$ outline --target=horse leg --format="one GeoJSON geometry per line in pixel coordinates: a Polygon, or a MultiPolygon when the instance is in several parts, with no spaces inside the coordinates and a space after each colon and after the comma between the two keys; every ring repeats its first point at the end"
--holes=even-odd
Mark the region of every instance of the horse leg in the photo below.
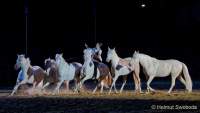
{"type": "Polygon", "coordinates": [[[65,80],[66,92],[69,92],[69,81],[67,80],[65,80]]]}
{"type": "Polygon", "coordinates": [[[82,87],[86,79],[87,80],[86,78],[85,78],[81,80],[78,85],[78,88],[79,92],[82,87]]]}
{"type": "Polygon", "coordinates": [[[51,84],[49,83],[51,82],[49,82],[45,83],[45,85],[41,88],[44,89],[51,84]]]}
{"type": "Polygon", "coordinates": [[[120,94],[122,92],[127,80],[127,76],[125,76],[127,75],[123,76],[123,83],[120,90],[120,94]]]}
{"type": "Polygon", "coordinates": [[[133,77],[135,85],[135,91],[138,91],[138,83],[135,73],[133,73],[133,77]]]}
{"type": "Polygon", "coordinates": [[[55,89],[54,88],[53,94],[56,95],[54,94],[59,94],[59,89],[63,82],[63,80],[62,80],[58,82],[55,89]]]}
{"type": "Polygon", "coordinates": [[[16,92],[18,88],[21,84],[16,84],[11,94],[9,95],[13,96],[15,92],[16,92]]]}
{"type": "Polygon", "coordinates": [[[155,76],[149,76],[149,78],[147,82],[147,92],[149,93],[151,91],[156,91],[150,87],[150,83],[151,83],[154,77],[155,76]]]}
{"type": "Polygon", "coordinates": [[[46,82],[42,88],[43,94],[45,89],[45,88],[50,85],[50,82],[47,82],[47,84],[46,82]]]}
{"type": "Polygon", "coordinates": [[[114,87],[116,92],[116,90],[115,83],[118,77],[115,73],[115,76],[113,80],[112,84],[110,88],[109,93],[110,95],[113,85],[114,87]]]}
{"type": "Polygon", "coordinates": [[[134,84],[138,84],[136,86],[138,91],[139,89],[139,93],[143,93],[141,89],[141,81],[139,76],[139,72],[132,72],[136,74],[134,74],[135,76],[136,81],[137,79],[137,83],[134,84]]]}
{"type": "Polygon", "coordinates": [[[80,81],[79,82],[76,78],[75,81],[75,85],[74,92],[77,93],[78,92],[78,88],[80,81]]]}
{"type": "Polygon", "coordinates": [[[175,82],[176,78],[175,76],[171,76],[171,83],[172,81],[170,89],[168,90],[168,94],[170,94],[174,86],[175,86],[175,82]]]}
{"type": "Polygon", "coordinates": [[[141,81],[139,76],[140,74],[140,65],[138,61],[137,61],[134,66],[133,75],[134,80],[135,84],[135,90],[138,91],[140,92],[138,93],[143,93],[141,87],[141,81]]]}
{"type": "Polygon", "coordinates": [[[31,94],[32,92],[36,92],[34,91],[36,86],[36,82],[34,80],[33,85],[31,90],[31,94]]]}
{"type": "Polygon", "coordinates": [[[101,88],[100,93],[103,93],[104,82],[102,80],[101,82],[101,88]]]}
{"type": "Polygon", "coordinates": [[[26,83],[26,80],[25,80],[21,81],[21,82],[16,84],[11,94],[12,97],[14,94],[17,90],[19,86],[26,83]]]}
{"type": "Polygon", "coordinates": [[[178,78],[182,84],[184,84],[186,88],[186,82],[183,78],[184,77],[180,76],[178,78]]]}
{"type": "Polygon", "coordinates": [[[98,87],[98,83],[97,85],[93,91],[92,93],[93,95],[96,91],[98,87]]]}

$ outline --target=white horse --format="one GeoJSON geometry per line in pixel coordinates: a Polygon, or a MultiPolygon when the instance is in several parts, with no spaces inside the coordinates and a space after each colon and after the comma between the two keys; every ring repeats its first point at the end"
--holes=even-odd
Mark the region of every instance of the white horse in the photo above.
{"type": "Polygon", "coordinates": [[[42,81],[43,75],[44,77],[46,73],[38,66],[31,66],[30,61],[30,59],[29,58],[25,58],[25,56],[23,55],[17,55],[17,59],[16,61],[15,68],[16,70],[20,68],[21,68],[20,73],[19,71],[17,79],[16,84],[11,94],[11,96],[15,93],[20,85],[28,83],[33,84],[33,89],[41,83],[42,81]]]}
{"type": "Polygon", "coordinates": [[[192,81],[189,74],[187,66],[183,63],[177,60],[172,59],[168,60],[159,60],[155,58],[148,56],[148,55],[137,52],[136,51],[133,55],[133,59],[139,61],[140,64],[143,68],[144,72],[149,78],[147,82],[147,91],[156,91],[150,87],[150,84],[152,80],[156,77],[165,77],[171,75],[171,86],[169,90],[168,89],[168,93],[171,93],[172,90],[175,85],[175,81],[177,77],[185,86],[188,91],[188,92],[192,92],[192,81]]]}
{"type": "Polygon", "coordinates": [[[86,80],[90,79],[94,79],[98,80],[98,83],[96,87],[93,91],[93,93],[95,93],[98,87],[98,86],[102,86],[101,87],[100,93],[103,93],[103,89],[104,87],[108,88],[111,85],[112,79],[108,66],[100,62],[97,62],[93,60],[94,53],[92,49],[88,49],[88,48],[84,50],[84,62],[83,66],[81,70],[81,77],[84,79],[82,79],[80,84],[81,86],[79,87],[83,87],[82,86],[86,80]]]}
{"type": "Polygon", "coordinates": [[[55,93],[59,93],[59,89],[60,87],[65,80],[66,84],[67,92],[69,89],[69,83],[71,80],[75,80],[75,86],[76,84],[75,88],[77,89],[77,83],[79,83],[80,76],[80,72],[82,65],[82,64],[75,62],[71,63],[67,63],[63,57],[63,54],[56,54],[55,59],[56,59],[56,63],[58,67],[59,77],[60,75],[59,80],[59,82],[58,82],[54,91],[54,95],[55,93]]]}
{"type": "Polygon", "coordinates": [[[116,94],[117,93],[116,86],[115,88],[115,83],[119,76],[123,76],[123,83],[120,90],[120,94],[122,92],[127,80],[127,75],[132,72],[133,72],[133,76],[135,83],[135,90],[140,91],[138,92],[142,93],[141,89],[141,85],[139,75],[139,71],[140,71],[139,67],[139,63],[131,62],[132,59],[130,58],[121,59],[120,56],[119,58],[116,52],[114,47],[114,49],[110,49],[108,46],[108,49],[106,61],[109,62],[111,61],[112,67],[111,69],[114,75],[113,82],[110,88],[109,94],[110,94],[113,86],[114,86],[115,90],[116,94]]]}

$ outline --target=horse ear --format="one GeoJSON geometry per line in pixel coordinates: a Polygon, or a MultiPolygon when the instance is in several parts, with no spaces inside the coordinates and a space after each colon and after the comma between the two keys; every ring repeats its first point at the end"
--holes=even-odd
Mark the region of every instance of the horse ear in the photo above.
{"type": "Polygon", "coordinates": [[[102,45],[102,43],[97,43],[96,46],[96,48],[100,48],[102,45]]]}
{"type": "Polygon", "coordinates": [[[61,53],[61,56],[63,56],[63,53],[61,53]]]}
{"type": "Polygon", "coordinates": [[[27,58],[26,58],[29,63],[31,62],[29,57],[27,58]]]}
{"type": "Polygon", "coordinates": [[[110,48],[108,45],[108,50],[109,52],[110,48]]]}
{"type": "Polygon", "coordinates": [[[85,42],[85,47],[88,48],[89,48],[87,44],[85,42]]]}
{"type": "Polygon", "coordinates": [[[113,49],[115,52],[115,47],[113,49]]]}
{"type": "Polygon", "coordinates": [[[99,43],[99,47],[100,47],[104,44],[101,43],[99,43]]]}

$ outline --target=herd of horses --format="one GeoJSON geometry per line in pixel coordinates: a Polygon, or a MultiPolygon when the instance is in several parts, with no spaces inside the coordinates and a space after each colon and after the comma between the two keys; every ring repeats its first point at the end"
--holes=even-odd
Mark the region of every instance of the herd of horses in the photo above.
{"type": "Polygon", "coordinates": [[[32,84],[32,88],[34,89],[40,86],[42,92],[46,88],[51,84],[55,84],[56,85],[52,93],[55,94],[59,94],[61,85],[65,82],[66,87],[66,91],[69,91],[69,82],[74,80],[75,85],[73,91],[78,93],[84,84],[85,81],[90,79],[99,81],[96,86],[92,93],[95,93],[98,88],[100,88],[100,93],[102,93],[105,88],[109,88],[109,95],[114,87],[115,93],[118,93],[116,86],[116,82],[120,75],[123,77],[123,83],[121,87],[119,92],[122,92],[127,81],[127,75],[132,73],[133,78],[135,85],[135,91],[139,93],[143,93],[141,88],[140,73],[141,67],[144,73],[147,77],[147,93],[156,91],[150,86],[151,81],[156,77],[163,77],[171,75],[171,86],[167,93],[170,93],[175,85],[176,78],[180,80],[180,82],[184,84],[187,91],[192,93],[192,81],[188,71],[187,66],[183,63],[177,60],[172,59],[168,60],[159,60],[155,58],[145,54],[135,51],[132,56],[125,58],[121,58],[116,54],[115,48],[113,49],[108,48],[106,62],[111,63],[111,68],[103,63],[101,55],[102,53],[101,47],[102,45],[101,43],[97,43],[95,48],[90,48],[86,43],[85,46],[86,48],[83,50],[84,62],[83,64],[77,62],[73,62],[69,63],[63,58],[63,54],[56,54],[54,59],[47,58],[44,63],[45,65],[45,70],[38,66],[32,66],[30,59],[25,57],[25,55],[17,55],[17,58],[15,66],[16,70],[20,69],[18,75],[17,80],[11,95],[14,95],[22,84],[26,84],[28,83],[32,84]]]}

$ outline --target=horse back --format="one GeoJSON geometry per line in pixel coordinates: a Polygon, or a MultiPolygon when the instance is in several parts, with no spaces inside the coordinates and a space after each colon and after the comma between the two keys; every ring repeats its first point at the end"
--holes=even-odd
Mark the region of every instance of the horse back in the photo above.
{"type": "Polygon", "coordinates": [[[34,76],[34,81],[38,83],[39,82],[40,82],[45,78],[43,77],[47,76],[44,70],[40,67],[36,69],[30,68],[29,67],[29,72],[32,73],[30,74],[34,76]]]}

